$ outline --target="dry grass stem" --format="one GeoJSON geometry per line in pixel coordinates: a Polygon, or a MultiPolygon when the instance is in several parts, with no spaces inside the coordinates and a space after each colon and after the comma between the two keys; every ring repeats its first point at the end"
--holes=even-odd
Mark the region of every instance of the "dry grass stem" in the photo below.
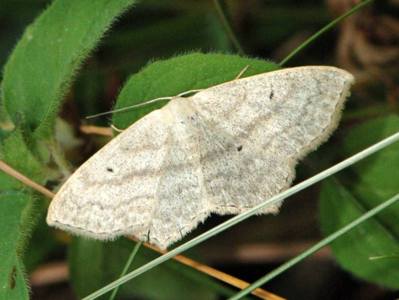
{"type": "Polygon", "coordinates": [[[47,285],[54,284],[66,281],[69,277],[69,271],[68,266],[66,262],[54,262],[39,266],[35,271],[31,273],[29,282],[33,286],[43,286],[47,285]]]}
{"type": "Polygon", "coordinates": [[[20,181],[25,184],[25,185],[30,187],[42,194],[51,199],[53,198],[55,194],[49,190],[37,183],[33,181],[17,171],[7,164],[4,161],[0,160],[0,170],[1,170],[12,177],[20,181]]]}
{"type": "MultiPolygon", "coordinates": [[[[196,270],[206,274],[210,276],[237,288],[242,289],[246,288],[250,284],[247,282],[242,280],[218,270],[191,259],[185,256],[179,255],[174,257],[175,260],[196,270]]],[[[286,299],[259,288],[257,288],[251,293],[261,299],[276,300],[282,300],[286,299]]],[[[148,243],[144,243],[144,246],[157,252],[164,255],[167,251],[162,250],[148,243]]],[[[137,239],[133,237],[127,237],[133,241],[137,241],[137,239]]]]}
{"type": "Polygon", "coordinates": [[[81,125],[80,127],[80,131],[85,134],[89,134],[105,136],[111,137],[113,136],[112,129],[113,128],[107,127],[102,127],[90,125],[81,125]]]}

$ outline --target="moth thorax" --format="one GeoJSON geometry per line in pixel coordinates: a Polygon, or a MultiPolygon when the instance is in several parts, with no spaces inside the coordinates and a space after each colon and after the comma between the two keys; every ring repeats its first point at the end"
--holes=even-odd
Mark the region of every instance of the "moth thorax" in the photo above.
{"type": "Polygon", "coordinates": [[[171,118],[174,119],[179,119],[183,117],[192,115],[194,113],[194,109],[190,103],[190,98],[178,97],[174,97],[164,108],[165,110],[169,112],[171,118]]]}

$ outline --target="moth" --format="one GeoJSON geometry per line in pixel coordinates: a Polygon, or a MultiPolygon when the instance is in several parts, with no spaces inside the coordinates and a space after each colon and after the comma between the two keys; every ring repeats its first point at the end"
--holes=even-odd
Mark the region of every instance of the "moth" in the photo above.
{"type": "MultiPolygon", "coordinates": [[[[325,141],[337,126],[344,103],[354,79],[350,73],[334,67],[322,66],[306,66],[275,71],[235,80],[205,89],[190,97],[176,97],[161,109],[153,111],[136,122],[112,140],[89,159],[65,182],[51,203],[47,217],[48,224],[74,233],[102,240],[109,240],[121,235],[132,235],[141,240],[148,241],[162,249],[179,240],[212,213],[221,214],[239,214],[288,188],[294,179],[297,162],[325,141]]],[[[265,207],[260,214],[278,212],[280,204],[265,207]]]]}

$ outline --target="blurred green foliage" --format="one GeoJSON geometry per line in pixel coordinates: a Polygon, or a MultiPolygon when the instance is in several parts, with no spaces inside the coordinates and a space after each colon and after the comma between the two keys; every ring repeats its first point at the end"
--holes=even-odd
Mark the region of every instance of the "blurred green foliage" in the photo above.
{"type": "MultiPolygon", "coordinates": [[[[248,57],[240,58],[234,55],[235,50],[223,27],[211,1],[181,0],[148,0],[137,3],[135,7],[126,11],[135,1],[131,0],[105,1],[58,0],[54,1],[34,0],[3,0],[0,5],[0,64],[3,68],[0,99],[0,158],[39,183],[53,185],[62,181],[67,163],[60,162],[66,155],[57,145],[54,126],[59,111],[72,130],[77,128],[84,116],[104,111],[114,106],[122,107],[161,96],[170,96],[186,90],[202,88],[234,78],[245,65],[251,65],[244,76],[276,69],[277,65],[265,59],[280,60],[308,36],[332,19],[322,2],[313,0],[301,1],[221,1],[226,16],[248,57]],[[98,42],[113,21],[113,28],[98,42]],[[15,43],[27,28],[16,47],[15,43]],[[27,27],[35,19],[34,25],[27,27]]],[[[47,259],[48,255],[59,251],[60,246],[45,223],[46,203],[19,182],[0,172],[0,232],[3,238],[0,244],[0,267],[6,271],[0,273],[0,298],[28,299],[28,291],[25,274],[47,259]]],[[[397,178],[397,146],[385,150],[359,164],[339,177],[341,181],[329,181],[322,186],[320,217],[323,231],[327,234],[339,228],[368,209],[387,199],[399,190],[397,178]]],[[[358,276],[391,288],[398,288],[397,264],[390,261],[369,262],[368,256],[388,255],[398,249],[397,207],[393,207],[332,245],[334,254],[341,265],[358,276]]],[[[383,117],[374,121],[369,108],[355,94],[343,116],[346,121],[332,141],[321,149],[319,158],[312,156],[311,164],[318,166],[328,164],[354,153],[389,134],[398,131],[399,125],[396,116],[387,116],[391,110],[383,98],[374,100],[372,110],[383,117]],[[363,125],[354,129],[349,128],[353,120],[363,125]],[[344,147],[333,147],[333,142],[344,147]]],[[[82,296],[118,277],[132,244],[121,240],[111,244],[74,239],[70,253],[71,279],[78,295],[82,296]]],[[[127,296],[132,294],[161,299],[186,298],[193,290],[200,299],[230,294],[225,288],[194,271],[172,262],[122,287],[121,294],[127,296]],[[170,294],[163,293],[167,288],[170,294]]],[[[334,64],[335,32],[329,32],[304,52],[289,62],[293,65],[320,64],[334,64]]],[[[84,161],[96,148],[96,138],[84,137],[84,142],[69,141],[76,149],[69,161],[84,161]]],[[[124,128],[152,109],[160,107],[161,103],[125,113],[114,115],[112,121],[117,127],[124,128]]],[[[139,265],[152,258],[152,254],[145,252],[134,264],[139,265]]],[[[300,177],[310,176],[311,171],[301,167],[300,177]]],[[[107,126],[110,121],[105,118],[94,122],[107,126]]]]}

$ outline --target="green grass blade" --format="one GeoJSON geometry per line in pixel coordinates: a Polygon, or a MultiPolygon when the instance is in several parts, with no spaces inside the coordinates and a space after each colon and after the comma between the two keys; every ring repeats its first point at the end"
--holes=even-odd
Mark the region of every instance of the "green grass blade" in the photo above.
{"type": "Polygon", "coordinates": [[[346,233],[360,224],[374,216],[386,208],[396,203],[399,199],[399,193],[393,197],[384,202],[361,216],[339,230],[328,236],[305,251],[299,255],[288,261],[256,281],[249,286],[238,293],[234,296],[228,299],[232,300],[236,300],[240,299],[250,293],[255,289],[259,287],[268,282],[304,259],[316,252],[336,239],[346,233]]]}
{"type": "MultiPolygon", "coordinates": [[[[120,276],[121,277],[122,277],[126,274],[134,259],[138,251],[142,245],[142,243],[141,241],[136,243],[128,259],[120,276]]],[[[112,292],[112,293],[109,298],[109,300],[114,300],[118,291],[119,287],[118,285],[112,292]]]]}
{"type": "Polygon", "coordinates": [[[290,59],[300,52],[309,45],[320,36],[326,32],[327,31],[333,28],[334,26],[347,17],[348,17],[372,2],[374,0],[366,0],[362,2],[361,2],[348,11],[344,14],[335,19],[331,22],[329,23],[321,29],[306,40],[279,63],[281,67],[287,63],[290,59]]]}
{"type": "Polygon", "coordinates": [[[310,178],[271,198],[245,212],[238,215],[215,227],[170,251],[145,265],[124,276],[93,293],[84,298],[84,300],[90,300],[95,299],[111,290],[117,286],[122,284],[157,266],[162,263],[202,242],[244,220],[254,215],[261,209],[268,205],[276,203],[332,175],[378,151],[386,147],[399,140],[399,132],[398,132],[366,149],[331,167],[310,178]]]}
{"type": "Polygon", "coordinates": [[[220,3],[220,0],[213,0],[214,6],[227,35],[232,43],[236,49],[238,54],[242,55],[246,54],[245,53],[229,23],[226,17],[222,7],[220,3]]]}

